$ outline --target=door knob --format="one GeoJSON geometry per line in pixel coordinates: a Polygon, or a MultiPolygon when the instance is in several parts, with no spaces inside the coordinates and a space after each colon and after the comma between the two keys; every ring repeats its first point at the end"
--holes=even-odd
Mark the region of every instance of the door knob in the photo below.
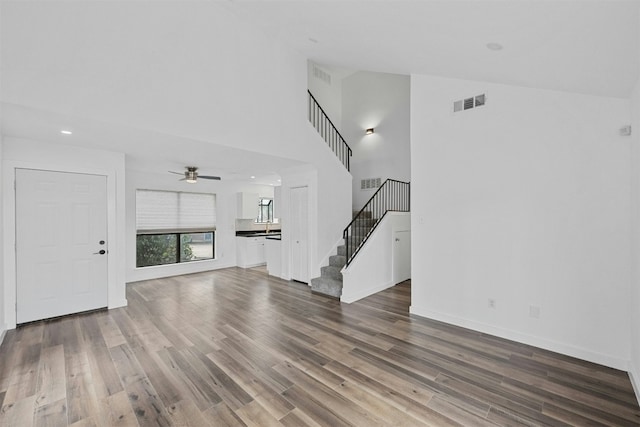
{"type": "Polygon", "coordinates": [[[107,252],[104,250],[99,250],[101,251],[95,253],[93,254],[98,254],[103,255],[107,252]]]}
{"type": "Polygon", "coordinates": [[[104,240],[100,240],[99,243],[100,245],[104,245],[105,243],[105,241],[104,240]]]}

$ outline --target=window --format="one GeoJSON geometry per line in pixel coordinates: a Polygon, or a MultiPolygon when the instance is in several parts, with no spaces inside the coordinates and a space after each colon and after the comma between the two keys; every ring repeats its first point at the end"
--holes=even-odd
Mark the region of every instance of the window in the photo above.
{"type": "Polygon", "coordinates": [[[169,264],[201,260],[214,259],[215,255],[215,230],[216,222],[215,195],[210,194],[147,190],[136,190],[136,197],[136,266],[140,267],[169,264]]]}
{"type": "Polygon", "coordinates": [[[273,222],[273,199],[261,198],[259,202],[258,208],[258,216],[256,222],[259,223],[273,222]]]}

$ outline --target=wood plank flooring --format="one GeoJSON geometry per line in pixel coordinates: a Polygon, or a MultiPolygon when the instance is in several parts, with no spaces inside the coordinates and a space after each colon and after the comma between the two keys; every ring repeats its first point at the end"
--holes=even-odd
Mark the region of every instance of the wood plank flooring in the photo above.
{"type": "Polygon", "coordinates": [[[640,426],[640,409],[626,373],[486,335],[409,315],[410,289],[409,281],[350,305],[311,293],[306,285],[270,278],[263,269],[231,269],[128,284],[128,307],[30,324],[8,332],[0,350],[0,426],[403,426],[640,426]]]}

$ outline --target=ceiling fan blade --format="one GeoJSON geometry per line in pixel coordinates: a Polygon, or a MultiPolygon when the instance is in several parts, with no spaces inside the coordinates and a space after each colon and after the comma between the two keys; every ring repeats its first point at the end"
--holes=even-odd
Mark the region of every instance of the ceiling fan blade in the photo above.
{"type": "Polygon", "coordinates": [[[198,178],[213,180],[221,180],[221,177],[217,176],[199,175],[198,174],[198,178]]]}
{"type": "Polygon", "coordinates": [[[178,172],[172,171],[168,171],[168,172],[173,174],[184,175],[184,172],[178,172]]]}

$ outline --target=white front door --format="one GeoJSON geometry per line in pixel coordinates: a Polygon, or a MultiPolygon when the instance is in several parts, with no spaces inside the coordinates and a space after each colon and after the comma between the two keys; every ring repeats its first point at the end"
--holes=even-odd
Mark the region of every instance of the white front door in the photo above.
{"type": "Polygon", "coordinates": [[[291,188],[290,198],[291,218],[291,258],[292,262],[291,275],[292,279],[297,281],[309,283],[308,260],[308,202],[307,187],[291,188]]]}
{"type": "Polygon", "coordinates": [[[100,308],[107,306],[107,183],[106,176],[24,169],[16,169],[16,251],[17,273],[17,324],[100,308]]]}

